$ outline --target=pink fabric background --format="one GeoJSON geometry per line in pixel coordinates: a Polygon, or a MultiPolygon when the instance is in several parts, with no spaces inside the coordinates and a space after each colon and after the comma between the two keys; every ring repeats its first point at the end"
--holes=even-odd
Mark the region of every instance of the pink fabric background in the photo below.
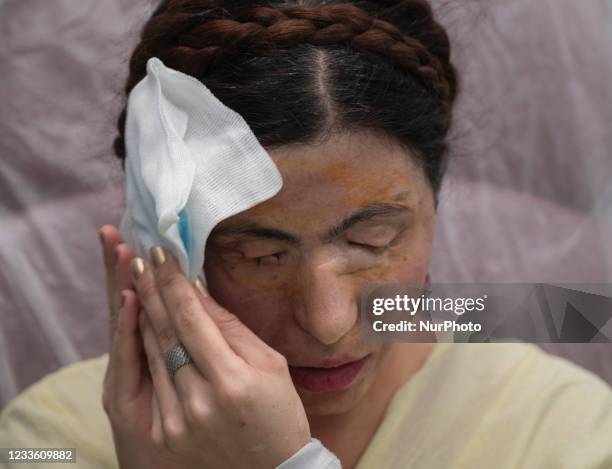
{"type": "MultiPolygon", "coordinates": [[[[453,141],[454,159],[442,196],[431,271],[433,281],[612,283],[612,40],[609,4],[603,0],[528,0],[443,2],[439,17],[450,27],[455,44],[454,55],[464,78],[464,93],[459,104],[453,141]]],[[[147,0],[45,0],[11,0],[0,3],[0,104],[0,228],[0,407],[25,387],[58,367],[106,352],[108,331],[101,256],[96,231],[104,222],[118,224],[122,208],[121,169],[110,153],[130,49],[151,7],[147,0]]],[[[612,346],[555,344],[545,347],[586,367],[612,383],[612,346]]]]}

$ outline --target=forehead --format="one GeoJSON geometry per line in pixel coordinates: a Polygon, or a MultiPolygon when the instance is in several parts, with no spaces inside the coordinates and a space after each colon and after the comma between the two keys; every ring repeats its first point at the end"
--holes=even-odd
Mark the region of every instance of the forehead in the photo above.
{"type": "Polygon", "coordinates": [[[324,224],[330,224],[351,210],[364,207],[375,202],[401,202],[410,207],[420,199],[427,186],[424,173],[405,149],[381,137],[364,132],[333,137],[321,145],[302,145],[268,151],[283,177],[283,188],[276,196],[219,224],[221,225],[245,219],[280,227],[290,227],[305,234],[311,228],[317,229],[324,224]]]}

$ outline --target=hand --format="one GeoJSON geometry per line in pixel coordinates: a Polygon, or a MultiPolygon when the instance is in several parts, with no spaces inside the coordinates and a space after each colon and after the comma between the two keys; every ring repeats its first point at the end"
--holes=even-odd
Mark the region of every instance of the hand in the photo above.
{"type": "MultiPolygon", "coordinates": [[[[133,282],[143,308],[139,322],[154,389],[159,401],[159,414],[154,414],[151,433],[135,437],[150,442],[168,459],[172,459],[182,467],[217,469],[272,469],[287,459],[310,441],[310,430],[304,408],[292,382],[285,358],[260,339],[234,315],[217,304],[200,282],[198,288],[194,287],[184,275],[175,257],[170,252],[159,249],[158,256],[152,255],[155,265],[141,259],[133,259],[131,263],[135,271],[133,282]],[[164,353],[180,342],[195,361],[178,369],[173,379],[169,374],[164,363],[164,353]]],[[[125,316],[131,331],[136,314],[132,311],[125,316]]]]}
{"type": "Polygon", "coordinates": [[[102,401],[104,409],[109,418],[113,434],[119,466],[123,469],[138,469],[142,468],[163,469],[178,467],[173,461],[164,457],[151,442],[153,415],[160,413],[158,408],[138,326],[139,303],[137,294],[133,291],[129,263],[134,256],[133,251],[124,243],[118,230],[113,225],[105,225],[100,229],[106,272],[107,295],[109,307],[110,327],[110,343],[109,360],[104,379],[102,401]]]}

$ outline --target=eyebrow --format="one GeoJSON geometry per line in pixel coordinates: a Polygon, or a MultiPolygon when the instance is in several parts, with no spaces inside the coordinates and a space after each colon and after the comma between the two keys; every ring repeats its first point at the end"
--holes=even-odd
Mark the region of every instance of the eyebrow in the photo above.
{"type": "MultiPolygon", "coordinates": [[[[355,224],[377,218],[393,217],[411,211],[411,209],[401,204],[382,203],[373,203],[364,208],[358,209],[348,215],[336,225],[319,237],[322,242],[328,242],[338,237],[344,233],[355,224]]],[[[243,220],[214,230],[210,237],[226,237],[240,235],[248,235],[262,238],[278,240],[287,242],[297,245],[301,244],[300,238],[293,234],[280,230],[263,226],[255,222],[248,220],[243,220]]]]}

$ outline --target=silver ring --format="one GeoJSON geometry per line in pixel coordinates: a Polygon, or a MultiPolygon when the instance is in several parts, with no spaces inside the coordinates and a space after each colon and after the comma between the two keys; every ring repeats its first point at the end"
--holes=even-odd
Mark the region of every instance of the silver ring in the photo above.
{"type": "Polygon", "coordinates": [[[175,377],[174,376],[177,370],[183,366],[188,364],[193,363],[193,360],[185,348],[180,342],[171,349],[165,353],[165,361],[166,367],[171,377],[175,377]]]}

